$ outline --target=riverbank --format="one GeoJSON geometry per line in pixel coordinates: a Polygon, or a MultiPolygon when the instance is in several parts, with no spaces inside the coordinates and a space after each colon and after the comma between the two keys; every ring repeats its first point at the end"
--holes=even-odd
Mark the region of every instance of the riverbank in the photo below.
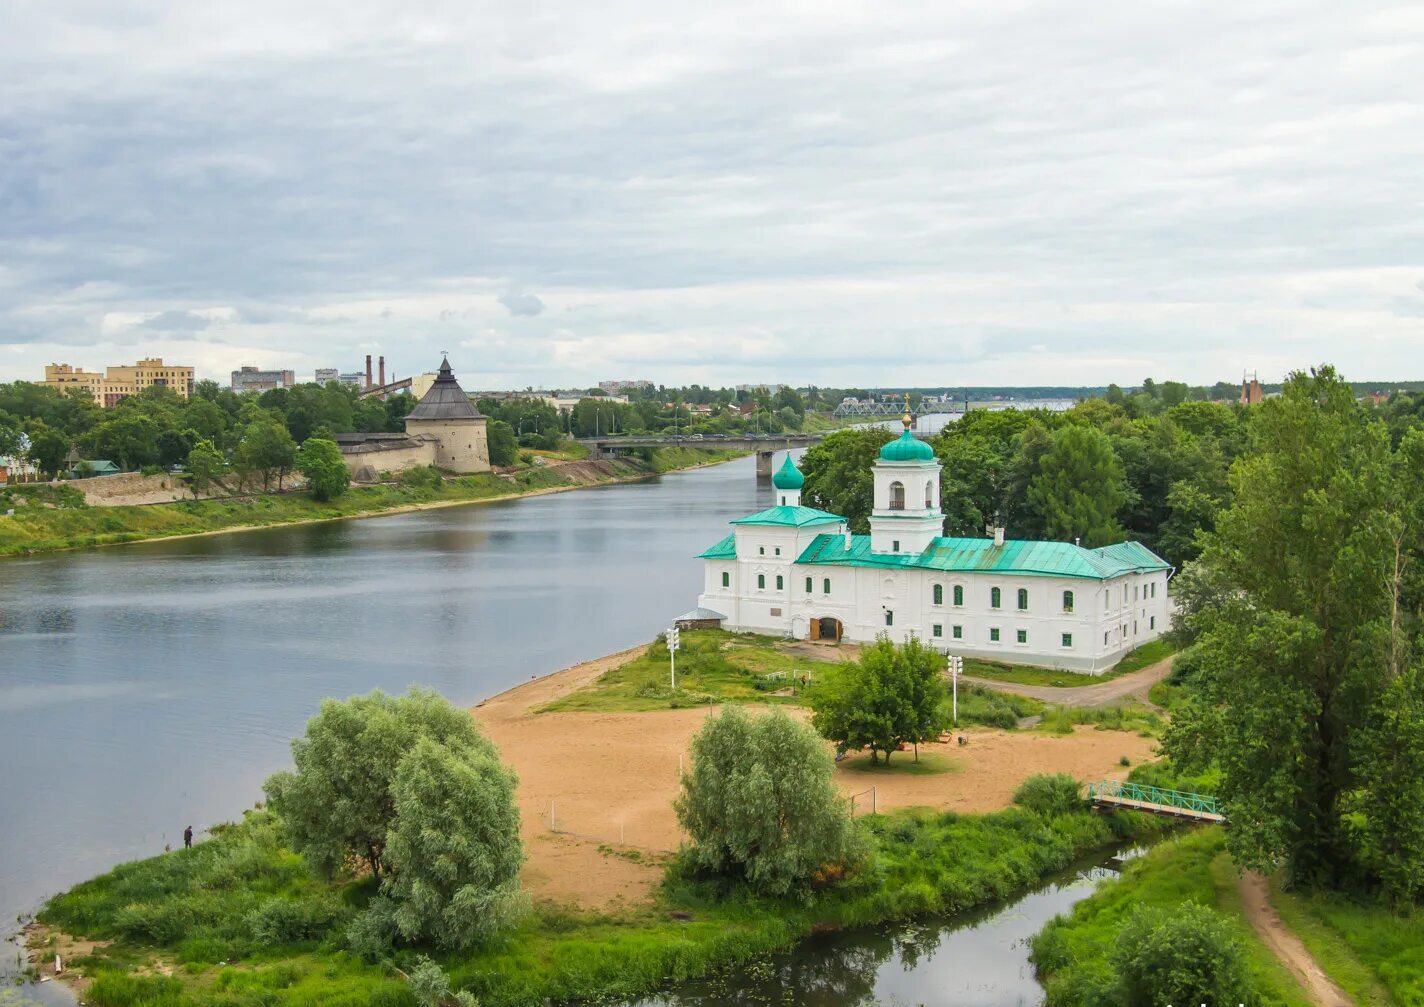
{"type": "MultiPolygon", "coordinates": [[[[1030,773],[1079,759],[1072,768],[1089,777],[1108,775],[1123,745],[1147,741],[1088,729],[1067,738],[976,729],[964,751],[922,745],[926,764],[943,757],[949,769],[926,775],[842,764],[836,778],[844,793],[877,790],[880,814],[859,819],[877,852],[875,868],[806,902],[720,893],[663,875],[668,854],[680,841],[672,808],[680,758],[706,713],[704,708],[621,713],[539,712],[644,652],[638,647],[517,686],[475,707],[474,714],[517,773],[528,863],[523,879],[536,908],[513,934],[472,954],[438,958],[457,984],[495,1007],[542,1003],[546,998],[629,997],[787,947],[807,934],[938,912],[958,912],[1010,896],[1089,853],[1165,827],[1154,819],[1073,812],[1047,818],[1009,804],[1014,785],[1030,773]]],[[[30,933],[36,956],[49,961],[57,945],[73,955],[67,977],[88,984],[84,998],[103,1007],[244,1004],[259,993],[265,1003],[412,1003],[407,987],[386,968],[359,962],[344,952],[344,927],[371,892],[359,882],[327,884],[315,880],[282,844],[278,826],[266,812],[255,812],[192,849],[126,864],[51,901],[40,915],[48,929],[30,933]],[[277,942],[254,922],[271,916],[298,922],[277,942]]]]}
{"type": "Polygon", "coordinates": [[[717,464],[742,456],[738,452],[709,448],[653,449],[650,460],[627,458],[574,461],[522,468],[512,472],[446,477],[438,486],[395,483],[353,487],[335,501],[318,502],[305,493],[254,495],[136,506],[17,508],[13,517],[0,516],[0,556],[28,555],[160,539],[171,539],[384,515],[563,492],[593,486],[642,481],[667,472],[717,464]]]}

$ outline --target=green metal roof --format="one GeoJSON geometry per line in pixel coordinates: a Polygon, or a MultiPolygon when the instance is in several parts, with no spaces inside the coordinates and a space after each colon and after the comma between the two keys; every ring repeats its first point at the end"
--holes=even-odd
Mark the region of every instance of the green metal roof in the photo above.
{"type": "Polygon", "coordinates": [[[773,477],[772,481],[775,488],[780,489],[801,489],[804,484],[804,476],[794,462],[788,452],[781,467],[773,477]]]}
{"type": "Polygon", "coordinates": [[[711,559],[736,559],[735,542],[735,534],[730,534],[700,554],[698,558],[711,559]]]}
{"type": "Polygon", "coordinates": [[[960,573],[1004,573],[1106,580],[1128,573],[1167,570],[1172,567],[1141,544],[1132,541],[1091,551],[1066,542],[1007,541],[1000,547],[988,538],[937,538],[920,554],[889,554],[871,553],[869,536],[851,536],[849,548],[843,535],[819,534],[798,559],[797,564],[926,569],[960,573]]]}
{"type": "Polygon", "coordinates": [[[732,521],[732,525],[771,525],[795,527],[804,527],[820,524],[845,522],[845,518],[816,509],[800,506],[776,506],[760,512],[732,521]]]}
{"type": "Polygon", "coordinates": [[[886,443],[880,450],[879,456],[882,460],[899,462],[912,461],[935,461],[934,449],[927,443],[915,437],[907,427],[899,438],[886,443]]]}

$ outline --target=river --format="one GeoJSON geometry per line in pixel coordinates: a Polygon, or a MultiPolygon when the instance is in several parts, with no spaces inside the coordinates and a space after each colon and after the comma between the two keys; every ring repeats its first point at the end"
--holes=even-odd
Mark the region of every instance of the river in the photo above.
{"type": "MultiPolygon", "coordinates": [[[[71,884],[181,841],[181,830],[233,819],[259,799],[264,776],[290,762],[288,745],[323,698],[427,684],[458,704],[471,704],[525,680],[646,641],[694,604],[702,582],[698,553],[725,534],[729,519],[771,504],[771,488],[755,481],[751,457],[653,480],[488,504],[0,561],[0,895],[0,928],[71,884]]],[[[15,964],[7,952],[0,973],[15,964]]]]}

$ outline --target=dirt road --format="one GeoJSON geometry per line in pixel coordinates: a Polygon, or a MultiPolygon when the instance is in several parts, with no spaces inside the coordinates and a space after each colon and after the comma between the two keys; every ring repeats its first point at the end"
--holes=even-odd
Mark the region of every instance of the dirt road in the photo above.
{"type": "Polygon", "coordinates": [[[1352,999],[1328,978],[1303,944],[1282,922],[1270,902],[1269,887],[1265,878],[1257,872],[1246,872],[1240,877],[1239,888],[1245,913],[1254,928],[1273,953],[1293,974],[1317,1007],[1354,1007],[1352,999]]]}
{"type": "Polygon", "coordinates": [[[1052,704],[1073,707],[1093,707],[1128,698],[1148,702],[1148,693],[1151,687],[1170,673],[1173,658],[1169,657],[1142,669],[1098,684],[1073,687],[1030,686],[984,678],[962,676],[961,681],[1005,692],[1021,695],[1052,704]]]}

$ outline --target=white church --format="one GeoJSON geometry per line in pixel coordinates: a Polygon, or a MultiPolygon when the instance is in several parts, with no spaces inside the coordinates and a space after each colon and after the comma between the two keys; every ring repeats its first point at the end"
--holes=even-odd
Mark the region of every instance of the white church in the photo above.
{"type": "Polygon", "coordinates": [[[883,632],[899,642],[913,634],[936,648],[969,657],[1094,673],[1106,671],[1135,648],[1162,635],[1169,627],[1169,564],[1136,541],[1089,549],[1071,543],[1005,540],[1002,528],[990,538],[944,538],[939,496],[941,466],[929,444],[913,436],[908,414],[903,435],[883,446],[874,468],[874,504],[868,536],[850,534],[846,518],[800,505],[804,477],[789,455],[773,478],[775,506],[733,521],[734,532],[704,552],[705,586],[696,616],[731,629],[826,641],[870,641],[883,632]]]}

